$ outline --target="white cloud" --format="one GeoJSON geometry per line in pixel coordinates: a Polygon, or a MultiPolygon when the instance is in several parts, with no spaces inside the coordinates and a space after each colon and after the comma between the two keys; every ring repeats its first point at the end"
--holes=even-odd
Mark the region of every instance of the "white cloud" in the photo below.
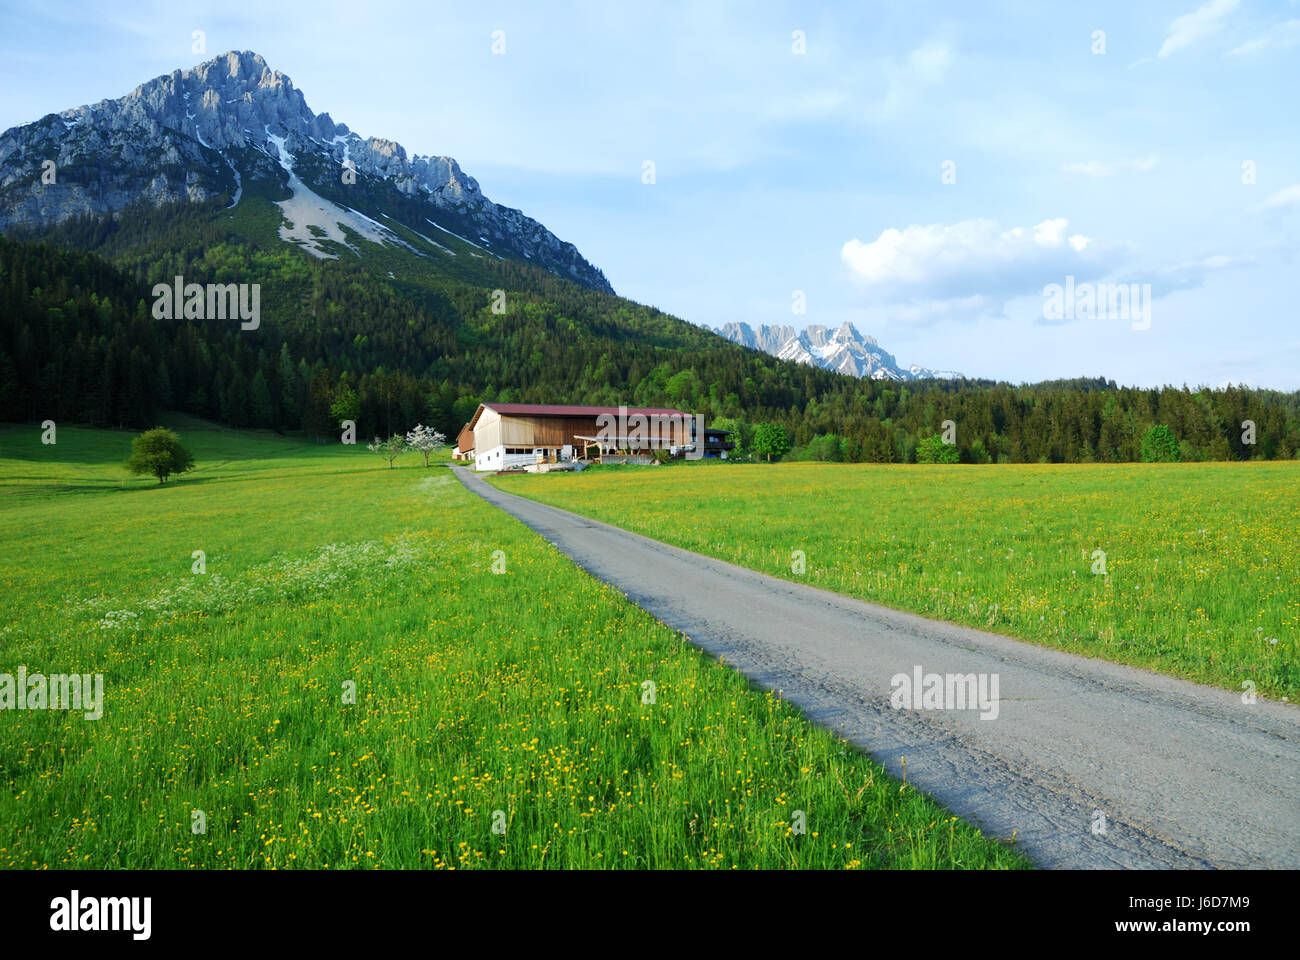
{"type": "Polygon", "coordinates": [[[883,97],[867,109],[869,119],[880,121],[891,118],[916,97],[919,90],[941,85],[953,59],[949,46],[944,42],[932,41],[912,51],[904,67],[891,62],[885,65],[886,87],[883,97]]]}
{"type": "Polygon", "coordinates": [[[892,306],[890,310],[890,318],[907,326],[915,327],[929,325],[952,319],[960,320],[990,315],[998,305],[985,296],[977,294],[941,300],[918,301],[892,306]]]}
{"type": "Polygon", "coordinates": [[[1173,293],[1202,287],[1214,276],[1255,266],[1258,260],[1252,255],[1211,254],[1163,266],[1152,265],[1130,268],[1108,278],[1110,282],[1121,284],[1150,284],[1154,297],[1159,298],[1173,293]]]}
{"type": "MultiPolygon", "coordinates": [[[[1045,221],[1034,227],[1034,243],[1042,247],[1059,247],[1065,238],[1065,231],[1069,222],[1063,218],[1057,218],[1045,221]]],[[[1015,228],[1010,234],[1018,236],[1021,228],[1015,228]]]]}
{"type": "Polygon", "coordinates": [[[913,51],[909,57],[909,65],[919,79],[926,84],[934,85],[941,83],[951,60],[950,50],[946,44],[931,42],[913,51]]]}
{"type": "Polygon", "coordinates": [[[1145,158],[1123,159],[1109,163],[1094,160],[1083,162],[1068,162],[1062,164],[1061,171],[1070,174],[1075,174],[1097,178],[1108,177],[1122,171],[1129,170],[1140,172],[1148,172],[1156,166],[1157,161],[1155,156],[1149,156],[1145,158]]]}
{"type": "Polygon", "coordinates": [[[1177,264],[1152,271],[1151,279],[1157,288],[1157,295],[1175,290],[1194,288],[1203,285],[1209,275],[1222,271],[1244,268],[1252,265],[1256,262],[1253,256],[1214,254],[1194,260],[1177,264]]]}
{"type": "Polygon", "coordinates": [[[1285,208],[1300,205],[1300,184],[1293,184],[1271,195],[1262,203],[1257,206],[1255,210],[1268,210],[1285,208]]]}
{"type": "Polygon", "coordinates": [[[820,88],[812,91],[777,97],[765,105],[765,115],[769,118],[780,121],[822,119],[839,113],[849,102],[849,95],[844,89],[820,88]]]}
{"type": "Polygon", "coordinates": [[[1219,32],[1225,20],[1239,5],[1239,0],[1210,0],[1191,13],[1178,17],[1171,23],[1166,37],[1156,57],[1163,59],[1177,51],[1191,46],[1219,32]]]}
{"type": "Polygon", "coordinates": [[[1045,282],[1068,275],[1101,276],[1116,262],[1119,250],[1094,244],[1089,237],[1069,231],[1066,218],[1053,218],[1031,226],[1002,230],[996,221],[981,218],[951,224],[915,225],[900,229],[886,229],[872,242],[853,239],[842,245],[841,258],[856,280],[886,302],[911,302],[913,312],[927,316],[960,311],[955,308],[977,305],[984,311],[995,303],[1039,292],[1045,282]]]}
{"type": "Polygon", "coordinates": [[[1229,55],[1251,55],[1270,49],[1287,49],[1300,43],[1300,19],[1294,19],[1279,23],[1267,34],[1243,44],[1229,51],[1229,55]]]}

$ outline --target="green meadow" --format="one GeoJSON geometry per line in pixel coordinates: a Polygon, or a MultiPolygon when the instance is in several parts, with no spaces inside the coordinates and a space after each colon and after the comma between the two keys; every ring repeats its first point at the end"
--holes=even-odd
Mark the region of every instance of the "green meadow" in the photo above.
{"type": "MultiPolygon", "coordinates": [[[[131,433],[60,427],[53,447],[31,426],[0,426],[0,673],[100,673],[104,681],[103,718],[56,710],[0,710],[0,866],[11,868],[1014,868],[1028,865],[1011,844],[981,835],[771,694],[761,691],[577,568],[527,528],[466,491],[449,470],[408,454],[393,470],[361,447],[326,446],[172,419],[198,469],[165,485],[125,473],[131,433]]],[[[629,481],[612,475],[603,481],[610,492],[629,481]]]]}
{"type": "Polygon", "coordinates": [[[1300,462],[1002,465],[676,464],[668,468],[614,467],[575,474],[513,475],[493,479],[502,489],[608,522],[668,543],[767,573],[885,605],[1082,654],[1296,702],[1300,687],[1300,462]]]}

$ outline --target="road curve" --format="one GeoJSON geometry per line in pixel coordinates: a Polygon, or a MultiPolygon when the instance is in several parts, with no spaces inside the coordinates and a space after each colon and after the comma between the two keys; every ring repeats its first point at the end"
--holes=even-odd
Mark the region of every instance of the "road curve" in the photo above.
{"type": "Polygon", "coordinates": [[[1008,637],[932,620],[757,573],[498,490],[462,467],[452,471],[472,491],[522,521],[590,573],[761,686],[773,690],[874,757],[894,775],[907,780],[992,836],[1017,837],[1019,848],[1042,867],[1059,868],[1300,868],[1300,708],[1261,699],[1249,705],[1229,691],[1024,643],[1008,637]],[[997,718],[981,720],[979,710],[912,710],[891,708],[891,678],[919,666],[926,674],[997,674],[1000,698],[997,718]]]}

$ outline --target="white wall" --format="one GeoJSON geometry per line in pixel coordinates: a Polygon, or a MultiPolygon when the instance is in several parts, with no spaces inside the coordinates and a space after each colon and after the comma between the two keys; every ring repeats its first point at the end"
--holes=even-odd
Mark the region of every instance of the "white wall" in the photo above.
{"type": "Polygon", "coordinates": [[[525,454],[506,454],[504,445],[481,452],[475,450],[475,471],[496,471],[519,465],[534,464],[538,461],[536,455],[532,450],[525,454]]]}

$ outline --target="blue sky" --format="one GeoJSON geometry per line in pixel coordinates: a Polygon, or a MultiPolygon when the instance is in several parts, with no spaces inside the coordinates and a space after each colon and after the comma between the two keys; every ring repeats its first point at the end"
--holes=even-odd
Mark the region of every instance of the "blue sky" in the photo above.
{"type": "Polygon", "coordinates": [[[603,269],[619,293],[711,327],[732,321],[794,325],[854,323],[902,361],[1015,381],[1102,374],[1133,385],[1246,383],[1300,389],[1300,327],[1294,298],[1300,255],[1300,4],[1283,0],[1177,0],[1145,3],[873,2],[830,4],[393,3],[133,4],[7,3],[0,15],[0,130],[72,106],[127,93],[140,82],[232,49],[253,49],[294,80],[312,106],[362,134],[397,139],[411,152],[454,156],[492,199],[525,210],[603,269]],[[1149,328],[1120,317],[1044,320],[1044,289],[1074,281],[1151,284],[1149,328]],[[192,52],[194,30],[205,33],[206,57],[192,52]],[[796,290],[806,297],[806,314],[791,311],[796,290]],[[504,54],[493,52],[493,31],[504,31],[504,54]],[[645,161],[654,162],[654,184],[642,182],[645,161]]]}

